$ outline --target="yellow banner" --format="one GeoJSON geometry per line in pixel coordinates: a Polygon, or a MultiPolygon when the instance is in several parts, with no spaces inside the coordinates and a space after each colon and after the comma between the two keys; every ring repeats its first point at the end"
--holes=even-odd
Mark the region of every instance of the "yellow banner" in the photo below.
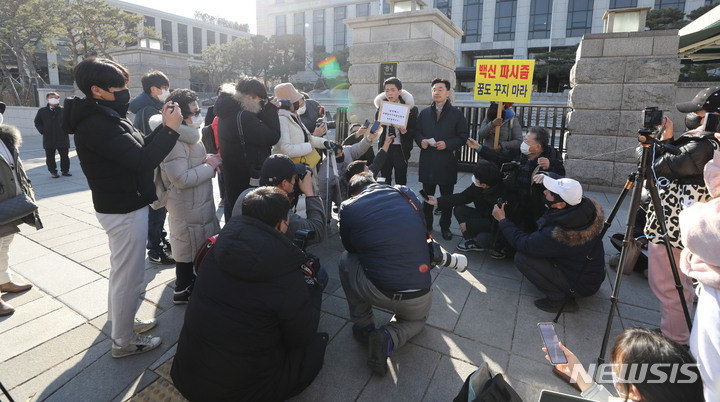
{"type": "Polygon", "coordinates": [[[535,60],[524,60],[502,59],[498,60],[478,59],[476,62],[476,74],[474,92],[474,100],[480,100],[506,102],[529,103],[531,95],[534,66],[535,60]]]}

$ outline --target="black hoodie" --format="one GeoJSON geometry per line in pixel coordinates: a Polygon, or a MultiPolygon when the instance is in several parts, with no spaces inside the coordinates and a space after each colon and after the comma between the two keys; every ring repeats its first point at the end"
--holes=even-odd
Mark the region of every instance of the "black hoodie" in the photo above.
{"type": "Polygon", "coordinates": [[[99,104],[94,100],[74,97],[66,99],[63,123],[63,129],[67,132],[74,132],[76,149],[81,166],[90,187],[95,210],[100,213],[113,214],[122,214],[131,212],[146,206],[157,199],[153,177],[153,169],[158,166],[171,150],[179,137],[178,133],[166,126],[159,126],[151,135],[144,137],[125,116],[121,116],[111,108],[99,104]]]}
{"type": "Polygon", "coordinates": [[[308,287],[298,266],[305,261],[305,254],[280,232],[257,219],[246,216],[235,216],[222,230],[215,245],[204,262],[186,312],[171,373],[174,383],[186,398],[193,400],[273,401],[286,399],[304,389],[320,370],[325,346],[317,347],[316,341],[322,293],[321,289],[308,287]]]}

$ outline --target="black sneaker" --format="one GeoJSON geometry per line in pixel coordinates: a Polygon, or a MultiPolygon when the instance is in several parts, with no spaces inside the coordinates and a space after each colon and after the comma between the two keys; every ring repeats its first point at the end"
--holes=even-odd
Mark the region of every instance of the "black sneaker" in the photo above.
{"type": "Polygon", "coordinates": [[[171,257],[163,250],[158,253],[148,253],[148,259],[151,263],[161,265],[171,265],[177,262],[171,257]]]}
{"type": "Polygon", "coordinates": [[[163,246],[162,246],[165,253],[170,254],[172,250],[170,242],[166,239],[163,239],[163,246]]]}
{"type": "Polygon", "coordinates": [[[56,172],[51,172],[51,177],[54,178],[58,178],[61,176],[56,172]]]}
{"type": "Polygon", "coordinates": [[[451,240],[453,236],[451,230],[450,232],[449,228],[444,228],[446,229],[441,229],[441,232],[443,239],[447,240],[451,240]]]}
{"type": "Polygon", "coordinates": [[[494,259],[500,260],[505,259],[506,255],[504,251],[492,250],[489,254],[490,257],[494,259]]]}
{"type": "Polygon", "coordinates": [[[70,177],[73,175],[69,172],[62,172],[62,176],[70,177]]]}
{"type": "Polygon", "coordinates": [[[375,324],[371,324],[363,328],[358,327],[355,325],[352,326],[352,330],[353,336],[356,340],[362,343],[367,344],[369,340],[370,335],[375,329],[375,324]]]}
{"type": "Polygon", "coordinates": [[[369,353],[367,363],[372,370],[377,374],[381,376],[385,376],[388,370],[387,359],[391,354],[394,346],[392,339],[388,331],[383,327],[382,327],[371,332],[369,336],[369,353]]]}
{"type": "Polygon", "coordinates": [[[476,251],[480,252],[485,251],[485,249],[481,247],[480,247],[476,244],[474,239],[468,239],[459,243],[456,248],[459,251],[463,252],[476,251]]]}
{"type": "MultiPolygon", "coordinates": [[[[547,298],[539,299],[535,300],[534,303],[536,307],[544,311],[552,313],[557,313],[563,304],[564,300],[554,300],[547,298]]],[[[579,311],[579,306],[573,296],[567,303],[563,311],[567,313],[574,313],[579,311]]]]}
{"type": "Polygon", "coordinates": [[[173,303],[177,305],[182,304],[187,304],[191,295],[192,290],[192,286],[180,291],[174,291],[173,298],[173,303]]]}

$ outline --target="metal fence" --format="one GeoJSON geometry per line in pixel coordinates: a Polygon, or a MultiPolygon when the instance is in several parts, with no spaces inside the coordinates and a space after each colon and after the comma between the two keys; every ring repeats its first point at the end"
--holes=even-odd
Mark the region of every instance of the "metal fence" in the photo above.
{"type": "MultiPolygon", "coordinates": [[[[534,104],[532,105],[514,105],[513,109],[521,124],[522,130],[526,131],[528,127],[537,126],[545,127],[550,133],[550,143],[564,155],[566,148],[566,125],[567,113],[570,108],[566,106],[534,104]]],[[[470,137],[477,139],[477,134],[487,114],[488,107],[458,106],[467,119],[470,137]]],[[[347,137],[349,124],[347,120],[347,107],[339,107],[334,117],[336,124],[336,139],[341,142],[347,137]]],[[[459,152],[459,163],[462,170],[471,170],[477,162],[478,154],[468,147],[464,145],[459,152]]]]}

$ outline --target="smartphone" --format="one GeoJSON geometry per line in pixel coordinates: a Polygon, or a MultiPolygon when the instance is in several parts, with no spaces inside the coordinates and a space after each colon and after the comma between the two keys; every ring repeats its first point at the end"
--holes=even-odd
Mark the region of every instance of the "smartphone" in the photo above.
{"type": "Polygon", "coordinates": [[[372,126],[369,131],[372,135],[373,134],[377,131],[380,126],[381,123],[379,121],[375,121],[372,125],[372,126]]]}
{"type": "Polygon", "coordinates": [[[366,128],[370,127],[370,124],[369,120],[366,119],[362,126],[362,127],[366,128]]]}
{"type": "Polygon", "coordinates": [[[427,200],[425,201],[429,200],[429,196],[428,195],[424,190],[425,189],[421,189],[420,188],[419,193],[423,199],[427,200]]]}
{"type": "Polygon", "coordinates": [[[377,177],[376,182],[379,183],[384,184],[386,183],[386,179],[387,178],[379,176],[381,177],[377,177]]]}
{"type": "Polygon", "coordinates": [[[175,104],[172,103],[167,106],[167,110],[172,111],[175,109],[175,104]]]}
{"type": "Polygon", "coordinates": [[[701,131],[713,132],[714,133],[720,132],[720,114],[716,113],[707,113],[705,117],[705,121],[701,131]]]}
{"type": "Polygon", "coordinates": [[[567,359],[559,344],[559,339],[555,330],[553,322],[542,322],[537,324],[541,334],[545,348],[547,349],[547,353],[550,358],[551,363],[556,364],[567,364],[567,359]]]}

